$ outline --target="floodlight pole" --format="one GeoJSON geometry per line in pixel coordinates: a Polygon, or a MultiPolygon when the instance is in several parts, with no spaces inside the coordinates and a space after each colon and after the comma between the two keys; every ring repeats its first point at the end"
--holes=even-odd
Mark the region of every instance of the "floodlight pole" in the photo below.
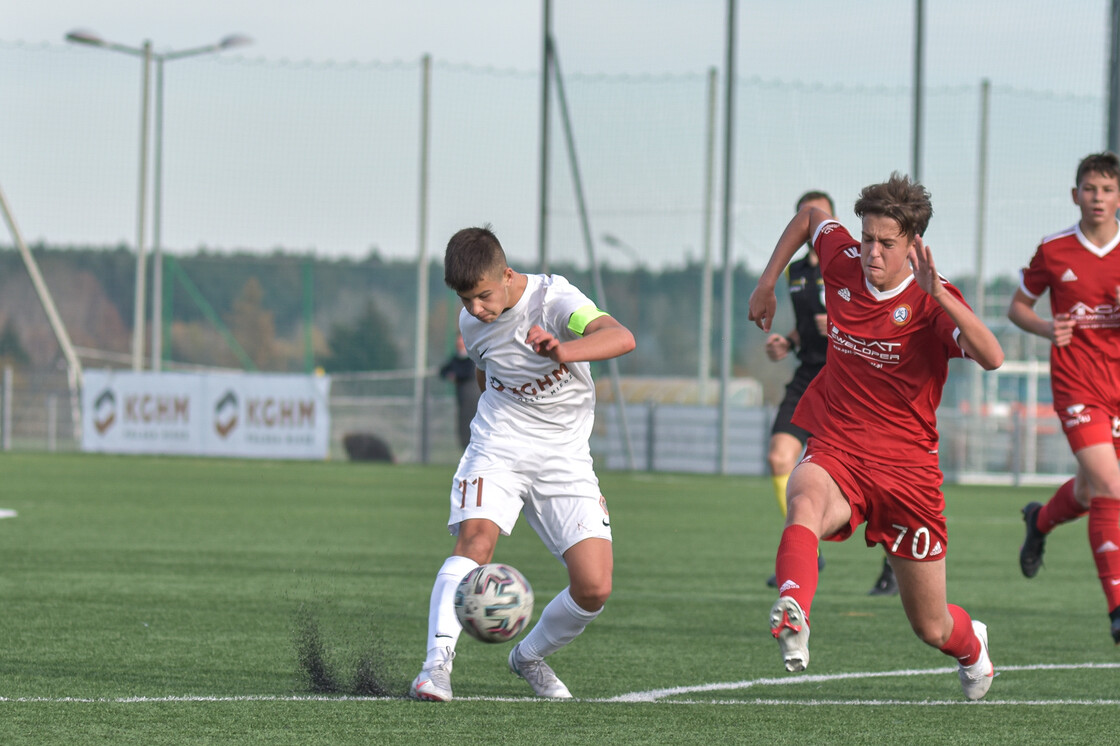
{"type": "Polygon", "coordinates": [[[721,211],[721,243],[723,270],[722,287],[723,291],[721,324],[723,336],[721,343],[720,382],[720,399],[718,423],[718,473],[727,475],[730,458],[728,451],[730,395],[730,380],[732,373],[732,318],[733,272],[733,236],[734,128],[737,39],[737,0],[727,0],[726,39],[723,168],[723,189],[721,211]]]}
{"type": "Polygon", "coordinates": [[[538,272],[547,274],[549,270],[548,249],[549,169],[550,123],[550,105],[551,59],[550,51],[551,37],[551,0],[542,0],[542,43],[540,117],[538,223],[538,272]]]}
{"type": "Polygon", "coordinates": [[[922,148],[924,84],[923,80],[924,68],[924,17],[923,0],[915,0],[914,15],[914,48],[913,71],[912,135],[911,174],[912,180],[921,181],[921,162],[922,148]]]}
{"type": "Polygon", "coordinates": [[[142,78],[138,201],[137,212],[137,238],[136,242],[137,262],[133,316],[132,367],[136,372],[144,368],[142,359],[145,316],[145,249],[144,244],[146,211],[149,114],[150,104],[149,100],[152,53],[150,41],[145,40],[141,48],[137,48],[106,41],[92,32],[77,30],[67,34],[65,38],[69,42],[101,48],[141,57],[143,61],[142,78]]]}
{"type": "Polygon", "coordinates": [[[242,35],[230,35],[215,44],[156,54],[152,50],[151,42],[147,40],[138,48],[107,41],[96,34],[85,30],[75,30],[65,36],[66,41],[142,57],[143,63],[140,152],[140,165],[137,224],[137,263],[134,304],[134,317],[132,347],[132,369],[138,371],[143,369],[143,345],[146,314],[146,272],[144,239],[146,225],[147,171],[151,75],[152,60],[157,62],[155,142],[154,156],[155,172],[153,196],[153,307],[151,369],[160,371],[162,355],[162,262],[161,239],[162,186],[163,67],[163,61],[216,52],[251,43],[251,39],[242,35]]]}
{"type": "Polygon", "coordinates": [[[1111,0],[1110,7],[1108,86],[1107,109],[1106,144],[1107,149],[1113,153],[1120,152],[1120,0],[1111,0]]]}

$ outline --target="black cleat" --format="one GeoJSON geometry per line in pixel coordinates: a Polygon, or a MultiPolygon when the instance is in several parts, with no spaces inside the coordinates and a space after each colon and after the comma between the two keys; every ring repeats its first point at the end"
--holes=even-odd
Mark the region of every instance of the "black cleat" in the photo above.
{"type": "Polygon", "coordinates": [[[892,567],[887,559],[884,559],[881,573],[867,595],[874,596],[893,596],[898,594],[899,590],[896,578],[892,567]]]}
{"type": "Polygon", "coordinates": [[[1019,558],[1020,566],[1023,575],[1028,578],[1036,576],[1042,564],[1042,557],[1045,548],[1046,534],[1040,531],[1037,526],[1037,518],[1042,505],[1037,502],[1030,502],[1021,510],[1026,526],[1026,532],[1024,541],[1020,548],[1019,558]]]}
{"type": "Polygon", "coordinates": [[[1112,620],[1111,627],[1111,631],[1112,637],[1114,641],[1117,645],[1120,645],[1120,619],[1112,620]]]}

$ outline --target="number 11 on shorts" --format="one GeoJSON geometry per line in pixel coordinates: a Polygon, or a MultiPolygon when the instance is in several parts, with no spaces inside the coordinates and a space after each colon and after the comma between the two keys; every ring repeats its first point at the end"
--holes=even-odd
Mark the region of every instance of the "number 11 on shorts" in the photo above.
{"type": "Polygon", "coordinates": [[[467,497],[468,485],[474,485],[476,493],[476,507],[481,507],[482,503],[483,483],[483,476],[472,480],[461,479],[459,485],[462,497],[461,498],[460,508],[464,508],[467,497]]]}

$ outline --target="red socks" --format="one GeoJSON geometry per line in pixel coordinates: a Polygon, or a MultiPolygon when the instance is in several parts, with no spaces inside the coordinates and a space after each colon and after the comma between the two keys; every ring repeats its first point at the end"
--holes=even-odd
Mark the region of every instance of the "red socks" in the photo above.
{"type": "Polygon", "coordinates": [[[1050,532],[1055,526],[1075,520],[1089,511],[1074,499],[1074,480],[1071,479],[1061,485],[1049,501],[1041,507],[1038,513],[1036,524],[1038,529],[1045,534],[1050,532]]]}
{"type": "Polygon", "coordinates": [[[1098,574],[1110,611],[1120,606],[1120,500],[1100,497],[1095,497],[1090,500],[1088,533],[1090,546],[1098,570],[1098,574]]]}
{"type": "Polygon", "coordinates": [[[953,604],[946,604],[953,621],[953,629],[947,642],[940,651],[955,658],[963,665],[967,666],[976,663],[981,651],[981,645],[973,630],[972,621],[968,613],[962,608],[953,604]]]}
{"type": "Polygon", "coordinates": [[[818,557],[819,540],[813,532],[804,526],[792,525],[784,529],[776,556],[776,576],[779,587],[779,595],[791,597],[797,601],[807,618],[819,582],[818,557]]]}

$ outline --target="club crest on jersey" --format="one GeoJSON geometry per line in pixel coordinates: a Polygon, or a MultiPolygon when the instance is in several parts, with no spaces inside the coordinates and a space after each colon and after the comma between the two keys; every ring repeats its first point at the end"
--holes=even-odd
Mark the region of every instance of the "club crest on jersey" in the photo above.
{"type": "Polygon", "coordinates": [[[893,323],[897,326],[903,326],[911,319],[912,311],[908,304],[903,304],[893,309],[891,318],[893,323]]]}
{"type": "Polygon", "coordinates": [[[850,301],[851,295],[851,291],[847,288],[842,288],[838,290],[838,294],[842,299],[846,301],[850,301]]]}

